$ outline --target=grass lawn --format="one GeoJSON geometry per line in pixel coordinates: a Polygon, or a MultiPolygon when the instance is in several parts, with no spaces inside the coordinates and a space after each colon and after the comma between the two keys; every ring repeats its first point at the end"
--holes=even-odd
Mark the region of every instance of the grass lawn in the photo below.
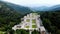
{"type": "Polygon", "coordinates": [[[29,26],[26,26],[26,28],[29,28],[29,26]]]}
{"type": "Polygon", "coordinates": [[[32,19],[32,23],[36,23],[36,20],[34,19],[32,19]]]}
{"type": "Polygon", "coordinates": [[[30,22],[30,19],[27,19],[26,22],[30,22]]]}
{"type": "Polygon", "coordinates": [[[36,25],[32,25],[32,28],[37,28],[37,26],[36,25]]]}

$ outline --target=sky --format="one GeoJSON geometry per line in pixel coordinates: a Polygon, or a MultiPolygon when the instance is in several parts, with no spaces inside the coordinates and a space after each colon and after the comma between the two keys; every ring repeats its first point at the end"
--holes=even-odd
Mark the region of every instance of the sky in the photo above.
{"type": "Polygon", "coordinates": [[[2,0],[5,1],[9,2],[19,5],[31,7],[38,6],[51,6],[60,4],[60,0],[2,0]]]}

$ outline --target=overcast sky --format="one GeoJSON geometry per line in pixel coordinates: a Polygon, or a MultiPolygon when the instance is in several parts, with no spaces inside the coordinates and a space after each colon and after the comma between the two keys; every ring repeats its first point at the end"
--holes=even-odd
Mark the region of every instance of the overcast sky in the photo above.
{"type": "Polygon", "coordinates": [[[13,3],[24,6],[30,6],[28,7],[33,6],[51,6],[60,4],[60,0],[3,0],[6,1],[13,3]]]}

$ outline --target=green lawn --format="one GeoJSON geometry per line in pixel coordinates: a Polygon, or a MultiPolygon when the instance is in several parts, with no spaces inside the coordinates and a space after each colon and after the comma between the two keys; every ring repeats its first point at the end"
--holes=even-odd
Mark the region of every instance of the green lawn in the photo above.
{"type": "Polygon", "coordinates": [[[37,28],[37,26],[36,25],[32,25],[32,28],[37,28]]]}
{"type": "Polygon", "coordinates": [[[32,23],[36,23],[36,20],[34,19],[32,19],[32,23]]]}
{"type": "Polygon", "coordinates": [[[30,19],[27,19],[26,22],[30,22],[30,19]]]}
{"type": "Polygon", "coordinates": [[[29,28],[29,26],[26,26],[26,28],[29,28]]]}

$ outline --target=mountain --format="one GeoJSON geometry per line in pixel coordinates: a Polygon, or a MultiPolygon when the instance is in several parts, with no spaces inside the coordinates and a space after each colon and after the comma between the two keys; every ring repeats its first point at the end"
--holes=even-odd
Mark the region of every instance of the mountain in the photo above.
{"type": "Polygon", "coordinates": [[[38,11],[45,11],[49,8],[45,6],[40,6],[42,7],[31,7],[31,10],[38,11]]]}
{"type": "Polygon", "coordinates": [[[53,11],[60,10],[60,5],[56,5],[49,7],[45,6],[35,7],[31,7],[31,10],[38,11],[53,11]]]}
{"type": "Polygon", "coordinates": [[[56,5],[49,8],[52,12],[53,11],[60,10],[60,5],[56,5]]]}
{"type": "Polygon", "coordinates": [[[29,13],[32,12],[32,9],[33,11],[56,11],[56,10],[60,10],[60,5],[54,5],[55,6],[47,7],[47,6],[40,6],[40,7],[25,7],[20,5],[13,4],[8,2],[2,2],[2,3],[5,3],[8,7],[11,8],[12,10],[14,9],[16,11],[22,14],[26,14],[26,13],[29,13]],[[13,9],[12,8],[13,8],[13,9]]]}
{"type": "Polygon", "coordinates": [[[1,2],[6,4],[9,8],[12,8],[16,11],[22,14],[28,13],[31,12],[30,8],[18,5],[12,3],[6,2],[1,1],[1,2]]]}
{"type": "Polygon", "coordinates": [[[21,13],[16,12],[18,11],[14,11],[16,10],[10,7],[9,8],[7,4],[6,6],[6,3],[0,1],[0,26],[2,23],[6,23],[5,24],[10,22],[11,21],[17,22],[16,21],[20,20],[21,14],[21,13]],[[19,18],[19,19],[18,20],[18,18],[19,18]]]}
{"type": "MultiPolygon", "coordinates": [[[[5,31],[5,33],[4,34],[9,30],[10,31],[11,31],[12,27],[17,24],[20,23],[22,15],[20,14],[22,13],[17,13],[19,12],[15,11],[15,8],[14,10],[11,6],[10,8],[6,3],[0,1],[0,31],[5,31]]],[[[12,33],[8,33],[10,34],[12,33]]]]}

